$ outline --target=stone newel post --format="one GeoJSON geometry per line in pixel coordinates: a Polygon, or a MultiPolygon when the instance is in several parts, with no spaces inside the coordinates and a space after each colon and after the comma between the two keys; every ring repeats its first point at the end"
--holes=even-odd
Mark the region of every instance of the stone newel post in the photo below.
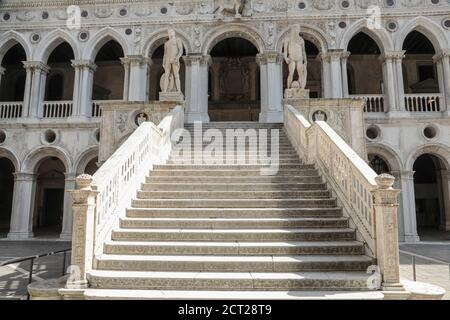
{"type": "Polygon", "coordinates": [[[98,193],[92,185],[92,177],[86,174],[82,174],[76,178],[78,189],[71,191],[73,204],[72,206],[73,214],[72,253],[71,260],[72,265],[71,274],[67,283],[67,288],[74,289],[86,288],[88,285],[86,274],[92,268],[92,264],[94,248],[94,237],[95,207],[96,197],[98,193]]]}
{"type": "Polygon", "coordinates": [[[395,178],[388,174],[381,174],[375,178],[378,188],[372,192],[374,197],[376,237],[376,253],[377,263],[380,268],[383,279],[382,288],[386,291],[404,291],[403,286],[400,282],[399,261],[398,233],[397,214],[398,202],[397,197],[401,190],[393,189],[395,178]]]}

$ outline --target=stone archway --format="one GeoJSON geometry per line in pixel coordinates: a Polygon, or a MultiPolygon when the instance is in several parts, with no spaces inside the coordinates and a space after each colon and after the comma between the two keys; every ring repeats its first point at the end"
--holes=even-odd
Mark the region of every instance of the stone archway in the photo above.
{"type": "Polygon", "coordinates": [[[259,115],[261,109],[260,102],[260,82],[259,67],[256,60],[258,50],[253,43],[246,39],[239,37],[229,37],[215,43],[210,52],[211,60],[209,68],[208,95],[209,95],[208,112],[211,121],[258,121],[259,115]]]}

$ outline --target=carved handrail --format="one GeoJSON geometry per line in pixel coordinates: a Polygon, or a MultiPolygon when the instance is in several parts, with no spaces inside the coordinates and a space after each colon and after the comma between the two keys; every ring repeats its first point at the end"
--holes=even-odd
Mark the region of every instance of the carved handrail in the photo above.
{"type": "Polygon", "coordinates": [[[298,153],[310,163],[315,163],[332,188],[350,221],[356,227],[358,238],[364,242],[367,254],[377,259],[384,280],[383,287],[402,291],[399,274],[398,232],[397,219],[397,196],[400,191],[393,189],[394,177],[386,174],[377,175],[363,159],[324,121],[316,121],[312,126],[298,110],[288,104],[285,108],[285,126],[287,134],[298,153]]]}
{"type": "Polygon", "coordinates": [[[383,94],[361,94],[357,95],[350,95],[350,97],[355,98],[361,98],[365,100],[364,112],[385,112],[385,108],[384,104],[385,100],[383,94]]]}
{"type": "Polygon", "coordinates": [[[423,94],[404,94],[404,99],[406,111],[413,112],[437,112],[441,111],[441,104],[443,100],[443,96],[439,93],[431,94],[421,93],[423,94]]]}
{"type": "Polygon", "coordinates": [[[131,205],[131,201],[140,185],[144,182],[149,171],[157,164],[162,164],[166,162],[172,149],[171,136],[174,130],[184,127],[184,112],[182,106],[177,106],[164,118],[158,126],[151,122],[143,122],[99,169],[93,176],[82,175],[77,178],[79,189],[72,191],[73,199],[74,222],[72,248],[72,262],[79,267],[80,279],[72,283],[68,282],[68,286],[87,286],[86,274],[93,266],[94,256],[102,253],[104,243],[110,236],[112,229],[118,226],[119,218],[125,214],[126,208],[131,205]]]}

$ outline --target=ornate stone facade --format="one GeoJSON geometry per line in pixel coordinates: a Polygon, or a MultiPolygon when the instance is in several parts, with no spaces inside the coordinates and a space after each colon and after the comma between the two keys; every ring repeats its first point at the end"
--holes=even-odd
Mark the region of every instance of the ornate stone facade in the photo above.
{"type": "MultiPolygon", "coordinates": [[[[239,16],[225,12],[219,20],[215,13],[222,1],[212,0],[191,1],[87,0],[76,1],[78,10],[67,10],[75,1],[48,1],[3,0],[0,5],[0,63],[14,46],[19,45],[23,50],[23,99],[3,99],[0,103],[0,157],[8,159],[14,165],[15,179],[10,234],[11,239],[32,237],[32,216],[35,211],[32,190],[36,182],[35,175],[42,160],[52,157],[60,159],[65,168],[66,186],[74,185],[73,175],[84,172],[88,163],[99,155],[100,108],[92,91],[102,92],[104,97],[115,97],[112,91],[124,101],[145,102],[156,99],[161,73],[157,48],[166,41],[168,25],[173,27],[185,50],[180,71],[186,110],[186,122],[210,121],[211,89],[207,86],[211,82],[210,69],[215,67],[210,55],[214,47],[224,39],[241,38],[252,44],[258,52],[254,58],[258,65],[250,63],[241,70],[242,92],[225,88],[223,92],[239,99],[248,92],[258,106],[257,111],[251,110],[250,118],[265,122],[283,122],[283,64],[280,55],[283,42],[292,24],[300,24],[302,37],[318,50],[310,54],[308,88],[315,97],[338,99],[352,97],[348,79],[352,70],[348,61],[354,56],[348,49],[350,41],[361,31],[373,39],[379,49],[379,81],[368,81],[364,72],[355,75],[354,85],[371,89],[357,97],[366,100],[365,129],[377,133],[366,137],[367,152],[382,158],[396,177],[396,188],[402,189],[399,219],[400,240],[418,240],[413,173],[415,160],[425,153],[437,157],[441,163],[440,169],[441,189],[449,191],[450,147],[450,125],[448,107],[450,103],[450,69],[448,55],[450,48],[450,8],[447,1],[309,0],[290,1],[252,0],[239,10],[239,16]],[[436,69],[436,92],[422,92],[418,95],[404,88],[404,68],[415,73],[422,59],[411,61],[405,58],[404,40],[414,31],[421,32],[430,42],[434,50],[432,66],[436,69]],[[70,63],[73,67],[73,80],[64,82],[65,90],[73,91],[71,99],[57,102],[45,101],[45,86],[57,68],[49,59],[54,49],[66,42],[73,52],[70,63]],[[107,62],[95,60],[101,48],[111,40],[118,44],[122,64],[104,73],[104,78],[111,81],[118,78],[118,69],[123,70],[123,86],[116,85],[96,91],[94,78],[101,68],[108,68],[107,62]],[[259,91],[250,84],[247,92],[247,76],[259,84],[259,91]],[[17,194],[29,193],[30,199],[22,199],[17,194]],[[373,6],[378,6],[382,16],[377,16],[373,6]],[[434,131],[434,135],[426,135],[424,130],[434,131]]],[[[114,138],[114,145],[130,131],[134,114],[129,113],[115,116],[114,122],[123,136],[114,138]]],[[[450,196],[445,191],[441,202],[445,218],[444,227],[450,230],[450,196]]],[[[0,83],[4,89],[13,77],[8,65],[0,66],[0,83]]],[[[334,114],[329,118],[339,128],[349,126],[347,115],[334,114]]],[[[66,217],[62,232],[65,238],[70,236],[70,219],[66,217]]],[[[349,139],[347,131],[341,130],[342,137],[349,139]]],[[[64,208],[68,208],[69,199],[65,199],[64,208]]],[[[365,70],[364,60],[358,68],[365,70]]],[[[69,208],[64,215],[70,217],[69,208]]]]}

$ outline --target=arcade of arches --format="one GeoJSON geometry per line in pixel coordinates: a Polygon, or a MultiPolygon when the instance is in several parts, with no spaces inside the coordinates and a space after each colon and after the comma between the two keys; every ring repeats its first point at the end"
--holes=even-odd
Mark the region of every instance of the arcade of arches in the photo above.
{"type": "MultiPolygon", "coordinates": [[[[217,42],[209,51],[210,59],[207,71],[208,116],[211,121],[258,121],[261,113],[262,103],[262,68],[258,60],[259,50],[253,43],[243,38],[231,37],[217,42]]],[[[339,97],[359,95],[390,95],[386,79],[385,61],[386,55],[382,42],[362,30],[354,35],[340,54],[340,64],[347,80],[339,97]],[[367,70],[372,70],[368,78],[367,70]]],[[[434,155],[423,155],[416,160],[411,171],[415,171],[413,192],[415,197],[416,221],[420,236],[429,234],[429,230],[450,229],[450,210],[446,196],[449,192],[447,171],[448,163],[434,155]]],[[[64,197],[67,170],[60,159],[46,158],[35,169],[35,184],[36,190],[33,201],[33,230],[36,235],[61,232],[63,225],[64,197]]],[[[441,76],[435,55],[439,51],[425,34],[418,31],[411,31],[403,42],[404,57],[400,57],[401,67],[401,81],[404,94],[443,93],[441,76]]],[[[120,43],[112,39],[105,42],[94,56],[89,70],[92,74],[92,82],[82,83],[90,88],[88,100],[130,100],[131,81],[130,76],[130,63],[120,43]]],[[[77,76],[81,67],[74,62],[75,56],[73,48],[67,42],[63,41],[53,49],[42,63],[46,66],[45,91],[39,102],[50,101],[73,101],[77,76]]],[[[7,49],[1,60],[0,102],[21,102],[26,100],[25,91],[27,80],[26,51],[18,42],[7,49]]],[[[308,58],[308,75],[307,86],[311,98],[332,97],[329,89],[330,81],[326,78],[324,53],[315,42],[306,37],[305,41],[308,58]]],[[[7,195],[0,200],[0,234],[5,235],[8,231],[11,220],[16,170],[12,162],[5,158],[0,158],[0,194],[7,195]]],[[[163,40],[146,59],[145,96],[147,100],[157,100],[160,89],[159,80],[162,74],[163,40]]],[[[369,159],[370,163],[377,173],[392,171],[390,164],[380,156],[370,154],[369,159]]],[[[182,58],[180,71],[183,91],[187,90],[188,64],[182,58]]],[[[287,75],[287,67],[282,61],[280,79],[285,86],[287,75]]],[[[96,169],[96,160],[92,159],[85,168],[85,172],[94,173],[96,169]]],[[[385,98],[382,109],[399,108],[388,104],[396,99],[385,98]]],[[[32,112],[24,107],[24,115],[37,114],[40,118],[42,113],[32,112]]],[[[41,106],[30,104],[29,108],[40,110],[41,106]]]]}

